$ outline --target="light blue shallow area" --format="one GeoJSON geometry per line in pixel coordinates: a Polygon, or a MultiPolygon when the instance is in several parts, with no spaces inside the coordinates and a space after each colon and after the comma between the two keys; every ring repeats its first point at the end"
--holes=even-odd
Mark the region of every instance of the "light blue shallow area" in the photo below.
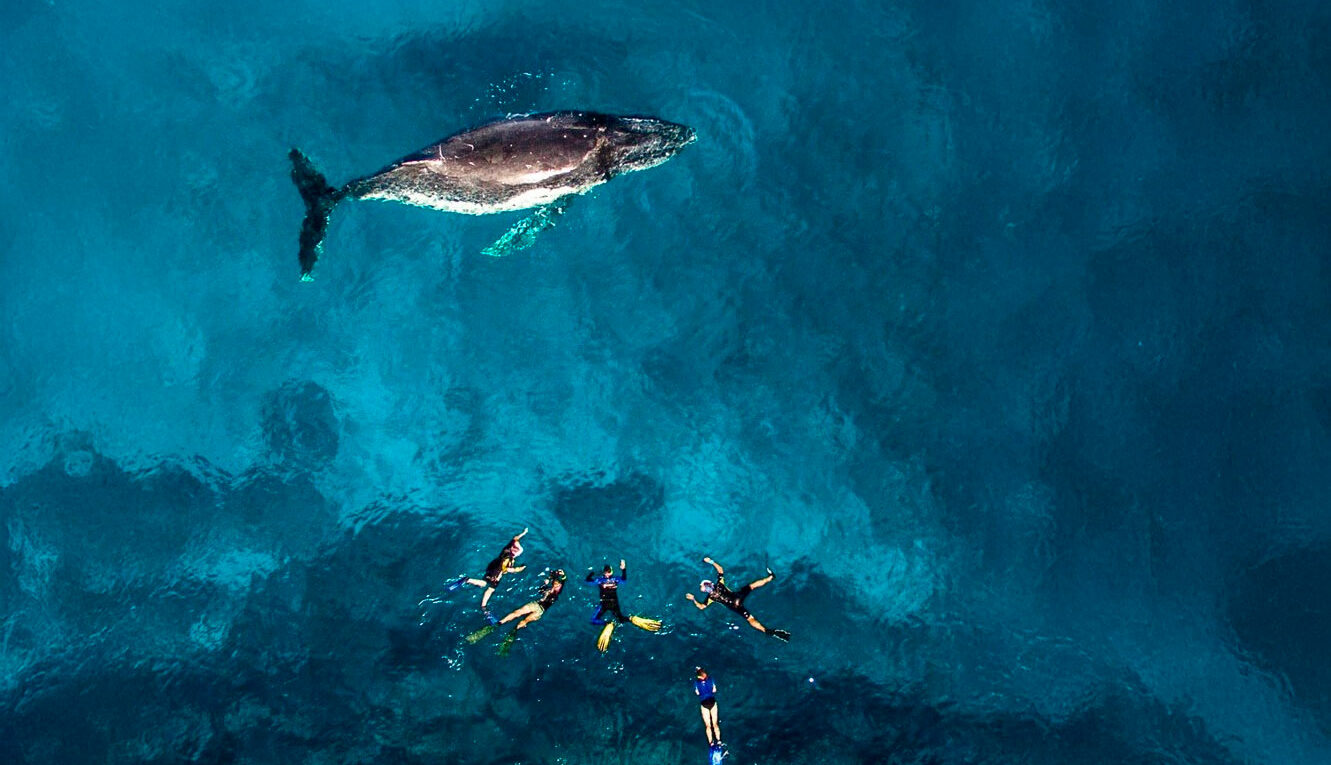
{"type": "Polygon", "coordinates": [[[731,763],[1331,763],[1331,512],[1331,9],[1321,2],[1052,3],[178,2],[5,1],[0,11],[0,763],[704,763],[707,749],[690,682],[696,663],[713,671],[731,763]],[[499,260],[479,254],[519,216],[461,216],[368,201],[337,208],[314,283],[300,283],[296,241],[303,213],[285,154],[298,145],[338,184],[493,116],[567,108],[654,115],[694,127],[700,140],[662,167],[616,179],[582,198],[530,249],[499,260]],[[526,570],[506,578],[492,601],[497,614],[529,601],[545,566],[569,570],[570,590],[504,657],[462,638],[483,624],[475,588],[446,592],[450,578],[478,574],[509,537],[528,526],[526,570]],[[658,635],[621,626],[608,653],[597,654],[584,570],[626,558],[625,610],[665,620],[658,635]],[[699,614],[684,598],[708,572],[703,554],[722,562],[733,585],[777,571],[747,605],[765,623],[794,633],[783,645],[715,608],[699,614]]]}

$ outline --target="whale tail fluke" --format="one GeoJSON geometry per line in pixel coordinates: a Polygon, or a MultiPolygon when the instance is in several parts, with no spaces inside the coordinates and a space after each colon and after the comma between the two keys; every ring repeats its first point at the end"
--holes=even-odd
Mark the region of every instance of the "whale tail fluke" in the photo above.
{"type": "Polygon", "coordinates": [[[289,154],[292,164],[292,177],[306,206],[306,215],[301,228],[299,257],[302,281],[309,281],[315,264],[321,251],[322,242],[327,230],[330,214],[342,195],[340,191],[329,184],[324,177],[314,166],[311,160],[294,147],[289,154]]]}

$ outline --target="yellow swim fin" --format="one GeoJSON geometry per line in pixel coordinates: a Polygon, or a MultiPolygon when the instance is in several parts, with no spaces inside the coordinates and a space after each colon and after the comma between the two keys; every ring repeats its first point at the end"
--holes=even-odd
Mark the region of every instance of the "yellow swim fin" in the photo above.
{"type": "Polygon", "coordinates": [[[602,652],[606,651],[610,644],[615,625],[615,622],[610,622],[604,626],[597,640],[597,649],[602,652]]]}
{"type": "Polygon", "coordinates": [[[655,632],[660,630],[663,623],[659,620],[646,618],[634,615],[629,617],[631,622],[636,626],[644,630],[651,632],[655,632]]]}

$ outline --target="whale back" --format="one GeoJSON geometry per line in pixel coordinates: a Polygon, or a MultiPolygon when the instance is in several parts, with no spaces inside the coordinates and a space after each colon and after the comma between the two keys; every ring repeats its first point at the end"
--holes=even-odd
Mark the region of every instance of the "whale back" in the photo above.
{"type": "Polygon", "coordinates": [[[696,133],[687,126],[645,116],[615,116],[592,112],[564,111],[501,119],[459,132],[400,159],[374,174],[358,178],[339,188],[333,187],[301,151],[291,149],[292,177],[307,208],[300,239],[301,278],[310,278],[334,207],[347,198],[387,200],[452,212],[477,215],[536,208],[537,212],[519,222],[485,252],[497,255],[528,246],[539,231],[550,227],[574,195],[584,193],[616,176],[660,165],[696,139],[696,133]]]}
{"type": "Polygon", "coordinates": [[[623,172],[655,166],[692,140],[692,130],[655,119],[619,117],[591,112],[555,112],[499,120],[462,131],[400,159],[376,173],[349,183],[343,190],[346,196],[393,201],[467,214],[484,214],[543,206],[565,196],[581,194],[623,172]]]}
{"type": "Polygon", "coordinates": [[[608,121],[603,115],[573,112],[560,112],[513,119],[499,120],[454,134],[393,163],[386,171],[406,164],[426,163],[433,172],[479,181],[514,186],[531,185],[596,164],[596,152],[605,146],[608,121]]]}

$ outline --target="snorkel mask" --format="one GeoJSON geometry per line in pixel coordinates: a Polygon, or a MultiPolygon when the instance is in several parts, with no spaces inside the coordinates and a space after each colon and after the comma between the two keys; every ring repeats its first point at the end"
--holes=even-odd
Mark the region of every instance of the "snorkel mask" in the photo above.
{"type": "Polygon", "coordinates": [[[702,580],[700,584],[700,590],[706,593],[711,594],[714,590],[714,584],[709,580],[702,580]]]}

